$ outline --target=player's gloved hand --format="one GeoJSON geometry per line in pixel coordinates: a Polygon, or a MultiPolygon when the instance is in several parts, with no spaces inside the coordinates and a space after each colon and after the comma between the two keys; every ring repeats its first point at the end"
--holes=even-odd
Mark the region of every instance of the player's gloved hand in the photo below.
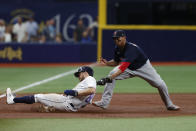
{"type": "Polygon", "coordinates": [[[64,94],[72,96],[78,96],[78,91],[74,90],[64,90],[64,94]]]}
{"type": "Polygon", "coordinates": [[[107,83],[112,83],[112,79],[108,77],[104,78],[103,78],[98,81],[97,80],[97,85],[105,85],[107,83]]]}

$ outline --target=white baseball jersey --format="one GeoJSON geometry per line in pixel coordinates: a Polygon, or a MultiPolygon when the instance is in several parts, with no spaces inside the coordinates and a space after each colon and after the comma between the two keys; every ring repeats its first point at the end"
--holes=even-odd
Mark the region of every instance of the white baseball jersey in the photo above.
{"type": "MultiPolygon", "coordinates": [[[[74,105],[75,108],[80,108],[90,103],[93,98],[95,94],[90,94],[92,95],[84,96],[76,96],[78,97],[69,96],[71,100],[74,105]]],[[[96,90],[96,81],[94,77],[90,76],[87,77],[82,81],[76,85],[73,89],[74,90],[75,90],[79,91],[84,90],[88,88],[95,88],[96,90]]]]}

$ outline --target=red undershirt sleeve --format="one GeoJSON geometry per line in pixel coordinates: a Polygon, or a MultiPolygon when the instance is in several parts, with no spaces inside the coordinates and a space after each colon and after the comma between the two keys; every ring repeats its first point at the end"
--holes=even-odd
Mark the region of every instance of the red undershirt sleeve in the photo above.
{"type": "Polygon", "coordinates": [[[119,69],[123,72],[126,70],[131,63],[129,62],[121,62],[119,69]]]}

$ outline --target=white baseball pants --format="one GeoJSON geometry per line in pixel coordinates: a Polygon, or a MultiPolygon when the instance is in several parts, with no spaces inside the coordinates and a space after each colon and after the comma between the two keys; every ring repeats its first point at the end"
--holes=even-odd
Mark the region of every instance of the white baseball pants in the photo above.
{"type": "Polygon", "coordinates": [[[53,107],[59,110],[74,111],[74,112],[78,110],[74,108],[69,104],[72,103],[71,99],[68,97],[63,95],[57,94],[37,94],[35,95],[34,94],[35,99],[35,102],[38,102],[45,105],[46,106],[53,107]]]}

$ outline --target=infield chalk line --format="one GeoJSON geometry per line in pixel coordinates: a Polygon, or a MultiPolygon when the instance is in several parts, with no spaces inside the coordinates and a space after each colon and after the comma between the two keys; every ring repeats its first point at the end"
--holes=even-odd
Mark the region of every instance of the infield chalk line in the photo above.
{"type": "MultiPolygon", "coordinates": [[[[67,76],[71,74],[72,74],[78,70],[76,69],[72,70],[70,70],[70,71],[59,74],[48,78],[40,81],[35,82],[26,86],[21,87],[13,91],[13,93],[18,93],[16,92],[22,91],[26,89],[28,89],[42,84],[55,80],[65,76],[67,76]]],[[[97,65],[96,63],[92,63],[92,64],[86,66],[88,66],[93,67],[97,65]]],[[[0,98],[2,98],[6,96],[5,92],[4,94],[0,95],[0,98]]]]}

